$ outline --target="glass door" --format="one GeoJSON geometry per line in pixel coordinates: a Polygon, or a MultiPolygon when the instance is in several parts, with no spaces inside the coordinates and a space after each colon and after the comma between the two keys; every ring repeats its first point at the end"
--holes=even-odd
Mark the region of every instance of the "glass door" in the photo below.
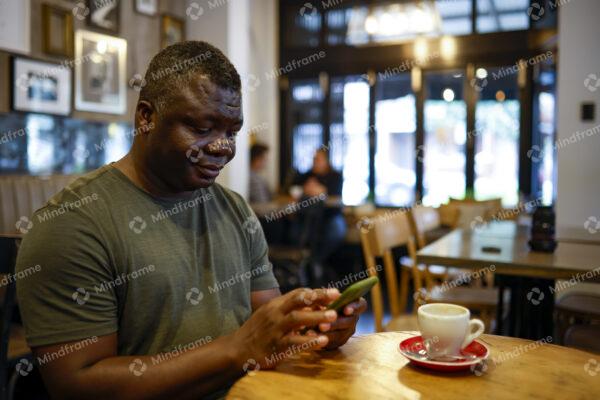
{"type": "Polygon", "coordinates": [[[314,152],[323,145],[323,127],[322,123],[323,115],[323,103],[324,95],[318,79],[314,79],[296,80],[291,82],[290,88],[291,92],[290,110],[293,154],[293,168],[300,173],[306,173],[312,166],[314,152]]]}
{"type": "Polygon", "coordinates": [[[508,68],[482,68],[476,68],[476,76],[473,87],[478,94],[475,112],[475,135],[474,195],[477,200],[486,200],[494,198],[501,198],[505,207],[515,206],[519,199],[519,154],[520,132],[520,108],[518,78],[518,73],[514,73],[508,68]]]}
{"type": "Polygon", "coordinates": [[[427,72],[424,76],[424,146],[418,149],[417,157],[421,157],[423,161],[423,201],[424,205],[437,206],[445,202],[450,198],[461,198],[465,197],[466,175],[466,161],[467,107],[464,97],[464,72],[460,70],[455,71],[427,72]]]}
{"type": "Polygon", "coordinates": [[[376,85],[375,113],[376,137],[375,170],[375,200],[378,205],[391,206],[409,206],[414,202],[416,178],[415,166],[416,128],[416,101],[411,86],[411,73],[401,73],[389,77],[380,75],[376,85]]]}
{"type": "Polygon", "coordinates": [[[369,101],[370,86],[361,76],[347,76],[331,78],[330,95],[330,127],[329,156],[333,168],[342,172],[344,180],[342,198],[345,205],[357,205],[362,203],[367,199],[369,192],[369,101]]]}

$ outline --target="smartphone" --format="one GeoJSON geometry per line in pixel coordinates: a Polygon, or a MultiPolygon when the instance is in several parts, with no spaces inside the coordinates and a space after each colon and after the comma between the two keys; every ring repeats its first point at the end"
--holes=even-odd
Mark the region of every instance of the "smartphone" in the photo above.
{"type": "Polygon", "coordinates": [[[326,309],[332,309],[337,311],[341,311],[345,306],[357,300],[364,295],[369,292],[372,287],[379,282],[378,276],[372,276],[363,280],[356,282],[344,290],[340,297],[331,303],[326,309]]]}

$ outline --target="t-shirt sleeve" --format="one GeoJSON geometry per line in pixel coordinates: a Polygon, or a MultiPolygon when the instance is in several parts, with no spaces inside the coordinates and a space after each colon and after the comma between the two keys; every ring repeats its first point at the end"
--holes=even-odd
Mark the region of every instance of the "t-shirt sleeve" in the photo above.
{"type": "Polygon", "coordinates": [[[114,289],[98,290],[103,283],[114,281],[114,274],[110,266],[109,257],[98,229],[88,217],[75,210],[45,220],[39,217],[44,215],[41,209],[33,218],[33,227],[24,237],[18,256],[16,268],[17,297],[29,346],[35,347],[79,340],[86,338],[111,334],[118,330],[117,301],[114,289]]]}
{"type": "Polygon", "coordinates": [[[250,270],[252,278],[251,283],[251,291],[257,291],[278,288],[279,286],[273,272],[273,267],[268,257],[268,245],[260,222],[253,211],[248,204],[239,194],[235,194],[238,205],[242,211],[242,215],[243,221],[241,226],[246,236],[248,241],[251,263],[250,270]]]}
{"type": "Polygon", "coordinates": [[[252,270],[251,291],[257,291],[278,288],[279,286],[273,272],[273,266],[268,257],[268,245],[262,228],[258,219],[254,214],[252,210],[249,210],[256,225],[256,230],[250,234],[250,247],[252,270]]]}

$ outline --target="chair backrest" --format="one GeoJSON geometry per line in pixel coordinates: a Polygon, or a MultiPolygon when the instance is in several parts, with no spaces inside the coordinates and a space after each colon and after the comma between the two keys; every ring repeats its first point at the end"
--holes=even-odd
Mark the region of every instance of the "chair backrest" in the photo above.
{"type": "Polygon", "coordinates": [[[461,212],[456,226],[465,229],[470,229],[472,225],[485,221],[489,221],[497,211],[501,209],[501,199],[493,199],[480,201],[472,199],[460,200],[454,199],[450,199],[448,206],[457,208],[461,212]]]}
{"type": "Polygon", "coordinates": [[[436,229],[441,226],[441,219],[438,210],[434,208],[420,205],[416,205],[411,209],[409,214],[412,231],[416,241],[417,247],[419,249],[423,248],[426,244],[425,232],[436,229]]]}
{"type": "Polygon", "coordinates": [[[440,217],[440,221],[441,225],[448,227],[453,229],[457,227],[460,217],[460,211],[455,205],[443,204],[438,207],[438,213],[440,217]]]}
{"type": "MultiPolygon", "coordinates": [[[[383,267],[386,278],[391,315],[396,318],[400,313],[396,267],[392,254],[392,249],[401,246],[407,246],[411,258],[415,259],[416,249],[408,218],[408,212],[403,210],[381,212],[373,218],[363,218],[360,230],[363,252],[369,276],[377,275],[378,271],[376,257],[383,257],[383,267]]],[[[376,285],[371,291],[371,296],[374,313],[376,329],[378,332],[383,330],[383,317],[384,313],[383,298],[380,285],[376,285]]]]}

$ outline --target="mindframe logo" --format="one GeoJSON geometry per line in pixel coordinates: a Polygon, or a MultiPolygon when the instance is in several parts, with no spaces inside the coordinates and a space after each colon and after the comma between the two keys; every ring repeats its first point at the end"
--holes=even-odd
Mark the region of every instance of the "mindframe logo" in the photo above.
{"type": "Polygon", "coordinates": [[[186,15],[191,19],[195,21],[199,19],[204,13],[204,8],[201,6],[196,2],[192,2],[186,10],[186,15]]]}
{"type": "Polygon", "coordinates": [[[584,228],[591,234],[595,234],[599,232],[600,230],[600,219],[595,216],[590,216],[584,223],[584,228]]]}
{"type": "Polygon", "coordinates": [[[79,305],[83,305],[89,300],[90,296],[89,292],[87,292],[85,288],[79,288],[76,289],[72,295],[72,299],[79,305]]]}
{"type": "Polygon", "coordinates": [[[146,81],[142,75],[138,73],[135,73],[129,81],[129,86],[134,90],[138,92],[139,92],[143,89],[142,88],[146,86],[147,82],[146,81]]]}
{"type": "Polygon", "coordinates": [[[308,2],[306,2],[300,9],[299,14],[304,17],[308,17],[316,15],[317,11],[315,7],[312,3],[308,2]]]}
{"type": "Polygon", "coordinates": [[[134,376],[138,377],[142,375],[147,370],[147,366],[141,359],[137,358],[133,360],[133,361],[129,366],[129,370],[134,376]]]}
{"type": "Polygon", "coordinates": [[[16,222],[15,226],[18,231],[23,234],[27,234],[33,227],[33,223],[29,218],[25,216],[21,216],[19,220],[16,222]]]}
{"type": "Polygon", "coordinates": [[[531,18],[532,20],[537,21],[544,15],[545,11],[544,7],[542,7],[539,3],[535,2],[537,3],[532,3],[530,7],[528,8],[527,13],[531,18]]]}
{"type": "Polygon", "coordinates": [[[75,18],[81,21],[82,21],[89,15],[90,11],[90,10],[83,1],[79,2],[72,8],[72,13],[75,18]]]}
{"type": "Polygon", "coordinates": [[[260,223],[257,217],[253,216],[250,216],[243,222],[242,227],[245,231],[252,235],[259,231],[260,229],[260,223]]]}
{"type": "Polygon", "coordinates": [[[17,363],[16,368],[17,373],[22,376],[25,377],[33,370],[33,364],[27,359],[23,358],[17,363]]]}
{"type": "Polygon", "coordinates": [[[135,216],[129,223],[129,227],[134,233],[139,234],[143,232],[147,227],[147,224],[145,220],[140,216],[135,216]]]}
{"type": "Polygon", "coordinates": [[[592,73],[591,72],[584,80],[584,85],[589,91],[593,93],[597,91],[600,87],[600,79],[596,74],[592,73]]]}
{"type": "Polygon", "coordinates": [[[243,79],[243,87],[247,88],[250,92],[253,92],[260,86],[261,82],[260,78],[253,74],[250,74],[244,78],[243,79]]]}
{"type": "Polygon", "coordinates": [[[527,295],[527,300],[531,302],[532,304],[536,306],[540,304],[544,300],[545,296],[544,292],[543,292],[537,287],[535,287],[531,289],[531,290],[527,295]]]}
{"type": "Polygon", "coordinates": [[[203,292],[198,289],[197,287],[192,287],[186,294],[186,300],[191,303],[190,304],[194,305],[194,306],[199,304],[202,300],[204,296],[203,292]]]}
{"type": "Polygon", "coordinates": [[[536,145],[533,145],[532,148],[527,151],[527,157],[531,159],[533,161],[532,162],[536,163],[540,162],[543,158],[543,151],[540,146],[536,145]]]}

